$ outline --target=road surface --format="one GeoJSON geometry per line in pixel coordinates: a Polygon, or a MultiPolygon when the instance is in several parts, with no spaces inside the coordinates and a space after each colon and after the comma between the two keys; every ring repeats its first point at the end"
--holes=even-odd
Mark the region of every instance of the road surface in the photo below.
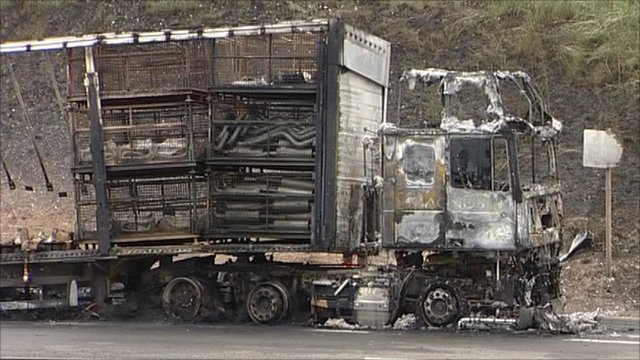
{"type": "Polygon", "coordinates": [[[391,330],[370,331],[362,330],[336,330],[293,326],[223,325],[207,325],[125,322],[97,322],[78,323],[1,321],[0,326],[0,357],[16,359],[250,359],[362,359],[377,360],[445,358],[460,359],[530,359],[640,359],[640,346],[637,334],[614,334],[606,336],[571,336],[477,332],[467,331],[453,332],[418,330],[405,331],[391,330]]]}

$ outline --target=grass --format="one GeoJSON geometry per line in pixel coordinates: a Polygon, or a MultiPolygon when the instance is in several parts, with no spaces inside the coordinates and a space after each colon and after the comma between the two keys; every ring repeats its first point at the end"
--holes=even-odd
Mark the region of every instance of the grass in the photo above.
{"type": "Polygon", "coordinates": [[[592,84],[609,84],[638,83],[640,79],[639,53],[640,49],[640,3],[636,1],[565,1],[495,2],[487,2],[484,15],[486,22],[494,28],[493,34],[501,34],[500,42],[518,57],[541,63],[560,63],[568,79],[574,82],[592,84]]]}
{"type": "Polygon", "coordinates": [[[201,8],[207,4],[207,1],[185,0],[145,0],[144,5],[146,9],[149,13],[155,14],[162,13],[169,13],[179,11],[191,10],[194,9],[201,8]]]}
{"type": "Polygon", "coordinates": [[[45,16],[53,12],[59,11],[72,0],[30,0],[19,2],[20,1],[0,0],[0,11],[12,11],[17,8],[20,11],[22,11],[34,19],[41,16],[45,16]]]}
{"type": "Polygon", "coordinates": [[[429,49],[420,55],[424,57],[455,47],[465,46],[466,54],[481,68],[497,68],[516,69],[527,68],[536,73],[550,73],[552,69],[560,69],[563,77],[572,84],[593,85],[629,84],[636,86],[640,83],[640,2],[620,0],[600,1],[551,0],[517,1],[393,1],[387,3],[397,11],[403,7],[409,7],[416,18],[430,19],[430,15],[438,12],[442,14],[437,20],[444,24],[441,32],[432,30],[420,39],[429,49]]]}
{"type": "MultiPolygon", "coordinates": [[[[264,5],[274,11],[286,10],[287,16],[324,18],[339,16],[390,40],[401,53],[399,61],[412,66],[429,65],[433,58],[452,59],[437,65],[456,67],[473,65],[479,69],[526,69],[540,77],[554,79],[560,76],[571,84],[591,86],[629,84],[635,89],[640,85],[640,2],[636,0],[576,1],[572,0],[494,1],[463,0],[457,1],[429,1],[407,0],[367,1],[346,0],[334,1],[278,0],[264,5]],[[452,47],[456,49],[458,59],[451,58],[452,47]],[[397,25],[402,23],[413,24],[407,27],[397,25]]],[[[139,0],[140,9],[154,18],[177,20],[187,26],[201,23],[206,25],[214,14],[235,6],[249,7],[253,2],[189,0],[139,0]]],[[[27,15],[27,21],[34,24],[30,28],[36,36],[47,35],[38,33],[38,26],[47,15],[64,10],[67,5],[81,6],[82,2],[72,0],[1,0],[2,12],[18,8],[27,15]]]]}
{"type": "Polygon", "coordinates": [[[46,32],[46,23],[41,20],[50,18],[51,14],[60,12],[73,0],[29,0],[25,1],[11,0],[0,0],[0,24],[10,18],[22,17],[22,21],[29,24],[29,35],[22,38],[40,38],[52,35],[46,32]]]}

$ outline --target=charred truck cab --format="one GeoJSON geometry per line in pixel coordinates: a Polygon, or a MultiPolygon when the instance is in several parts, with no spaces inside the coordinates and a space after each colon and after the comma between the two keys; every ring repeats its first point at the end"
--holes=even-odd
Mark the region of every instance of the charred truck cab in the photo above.
{"type": "MultiPolygon", "coordinates": [[[[561,128],[560,123],[550,116],[527,75],[523,73],[487,72],[467,73],[430,69],[407,71],[402,78],[414,89],[417,82],[437,86],[438,107],[442,109],[439,127],[428,127],[429,119],[418,119],[421,126],[398,127],[384,123],[380,129],[378,141],[370,147],[372,159],[380,159],[378,176],[372,178],[370,192],[379,206],[380,229],[369,227],[367,233],[381,232],[382,248],[395,250],[399,275],[395,274],[397,293],[378,293],[379,308],[388,308],[388,322],[392,323],[401,314],[414,312],[429,325],[436,326],[449,325],[464,316],[516,316],[521,308],[542,305],[560,297],[558,255],[561,245],[562,204],[555,160],[555,135],[561,128]],[[528,106],[525,117],[518,117],[505,108],[501,96],[501,82],[512,86],[528,106]],[[460,103],[481,107],[478,118],[459,118],[460,103]],[[467,102],[468,87],[479,90],[480,97],[467,102]]],[[[359,284],[354,296],[357,306],[358,296],[371,282],[367,277],[353,282],[359,284]]],[[[355,306],[353,316],[363,318],[362,312],[373,314],[355,306]]]]}

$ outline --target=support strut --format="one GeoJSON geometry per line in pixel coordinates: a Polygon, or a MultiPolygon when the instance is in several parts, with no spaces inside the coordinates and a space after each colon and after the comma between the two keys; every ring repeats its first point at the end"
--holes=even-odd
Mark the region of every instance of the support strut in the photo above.
{"type": "Polygon", "coordinates": [[[12,178],[4,161],[4,159],[1,160],[3,169],[7,177],[7,179],[10,190],[15,190],[16,186],[15,183],[12,178]]]}
{"type": "Polygon", "coordinates": [[[101,104],[99,94],[99,81],[95,66],[93,54],[93,48],[87,47],[85,51],[86,72],[85,83],[87,94],[87,102],[90,119],[90,148],[92,156],[93,168],[93,180],[95,188],[96,204],[96,215],[97,237],[100,255],[104,256],[108,254],[111,246],[111,241],[109,227],[109,213],[107,201],[107,177],[105,159],[104,155],[101,110],[101,104]]]}
{"type": "Polygon", "coordinates": [[[10,63],[7,66],[8,72],[12,81],[15,93],[22,111],[25,120],[29,128],[30,133],[36,156],[40,167],[44,177],[46,189],[50,192],[53,191],[53,187],[51,183],[47,174],[41,154],[37,143],[32,124],[21,93],[20,88],[15,75],[13,68],[14,64],[10,63]]]}

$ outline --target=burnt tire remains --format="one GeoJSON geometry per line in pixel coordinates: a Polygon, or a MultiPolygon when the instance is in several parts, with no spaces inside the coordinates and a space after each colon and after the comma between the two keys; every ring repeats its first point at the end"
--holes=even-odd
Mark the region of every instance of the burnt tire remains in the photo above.
{"type": "Polygon", "coordinates": [[[184,321],[188,321],[192,320],[199,315],[202,306],[204,302],[204,288],[201,282],[197,279],[186,277],[178,277],[173,279],[165,286],[162,297],[163,307],[166,313],[173,318],[179,319],[184,321]]]}
{"type": "Polygon", "coordinates": [[[420,318],[427,324],[433,326],[440,327],[449,325],[455,322],[462,314],[460,298],[457,291],[451,286],[445,283],[434,283],[426,288],[417,306],[417,312],[420,318]]]}
{"type": "Polygon", "coordinates": [[[251,319],[256,323],[262,324],[275,323],[281,320],[287,316],[289,309],[289,294],[287,290],[282,284],[275,282],[268,282],[255,285],[249,293],[247,297],[246,304],[247,311],[251,319]]]}

